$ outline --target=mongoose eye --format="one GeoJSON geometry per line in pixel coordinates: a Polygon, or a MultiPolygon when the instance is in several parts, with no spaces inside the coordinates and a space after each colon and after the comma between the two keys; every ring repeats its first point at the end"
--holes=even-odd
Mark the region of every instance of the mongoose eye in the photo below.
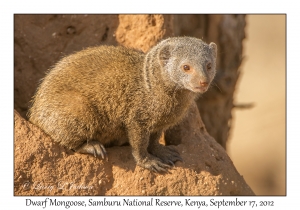
{"type": "Polygon", "coordinates": [[[209,71],[212,67],[211,68],[211,63],[209,63],[207,64],[207,68],[209,71]]]}
{"type": "Polygon", "coordinates": [[[189,71],[190,70],[190,66],[188,65],[183,65],[184,72],[185,71],[189,71]]]}

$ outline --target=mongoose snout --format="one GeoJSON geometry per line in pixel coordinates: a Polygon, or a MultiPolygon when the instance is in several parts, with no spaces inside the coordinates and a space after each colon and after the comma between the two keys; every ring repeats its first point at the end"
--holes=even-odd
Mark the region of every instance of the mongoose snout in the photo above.
{"type": "Polygon", "coordinates": [[[207,90],[216,73],[217,46],[213,43],[207,44],[200,39],[189,37],[172,37],[162,41],[145,53],[119,46],[101,46],[88,48],[65,57],[58,62],[46,75],[39,86],[32,100],[32,104],[28,112],[29,120],[41,128],[55,141],[69,149],[82,153],[86,153],[103,158],[108,157],[104,146],[111,145],[122,145],[129,142],[131,146],[133,157],[139,166],[158,172],[166,172],[177,160],[182,160],[177,150],[172,146],[160,145],[159,140],[164,131],[180,122],[186,114],[193,100],[207,90]]]}
{"type": "Polygon", "coordinates": [[[205,87],[209,86],[208,85],[208,82],[204,82],[200,81],[200,86],[205,87]]]}

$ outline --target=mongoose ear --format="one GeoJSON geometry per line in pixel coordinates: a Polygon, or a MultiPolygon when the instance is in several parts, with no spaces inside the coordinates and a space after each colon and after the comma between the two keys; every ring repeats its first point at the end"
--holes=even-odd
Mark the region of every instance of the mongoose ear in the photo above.
{"type": "Polygon", "coordinates": [[[212,41],[209,45],[210,50],[211,48],[212,54],[215,56],[213,57],[217,57],[217,45],[213,42],[212,41]]]}
{"type": "Polygon", "coordinates": [[[167,45],[163,47],[159,52],[159,60],[162,66],[165,66],[166,65],[168,61],[171,56],[171,50],[170,52],[171,48],[170,45],[167,45]]]}

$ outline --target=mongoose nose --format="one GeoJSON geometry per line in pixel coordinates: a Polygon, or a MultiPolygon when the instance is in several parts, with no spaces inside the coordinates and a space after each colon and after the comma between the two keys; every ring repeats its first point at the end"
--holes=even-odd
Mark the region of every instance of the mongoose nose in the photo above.
{"type": "Polygon", "coordinates": [[[204,82],[200,81],[200,85],[201,87],[205,87],[208,86],[208,82],[204,82]]]}

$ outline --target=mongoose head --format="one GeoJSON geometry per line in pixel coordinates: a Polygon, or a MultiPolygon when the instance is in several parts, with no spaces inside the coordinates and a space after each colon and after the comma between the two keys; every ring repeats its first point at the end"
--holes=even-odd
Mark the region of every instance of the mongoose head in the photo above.
{"type": "Polygon", "coordinates": [[[161,42],[157,46],[158,54],[164,77],[170,78],[173,83],[178,87],[187,89],[194,92],[202,93],[206,92],[216,73],[217,44],[213,43],[207,44],[200,39],[195,38],[191,37],[174,37],[165,40],[161,42]]]}

